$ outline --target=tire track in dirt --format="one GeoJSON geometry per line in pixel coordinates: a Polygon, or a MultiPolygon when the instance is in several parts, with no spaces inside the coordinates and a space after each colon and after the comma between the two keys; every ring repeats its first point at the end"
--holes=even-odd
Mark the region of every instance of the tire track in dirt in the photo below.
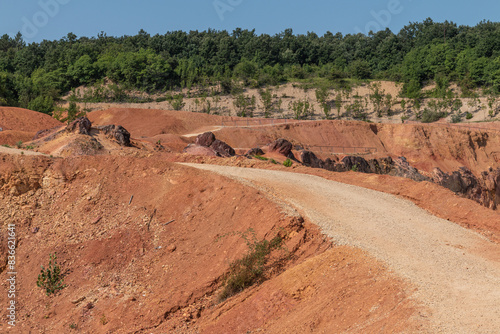
{"type": "Polygon", "coordinates": [[[500,333],[500,245],[495,244],[478,234],[448,221],[435,217],[410,202],[391,195],[363,188],[327,180],[316,176],[276,171],[209,165],[185,164],[189,166],[218,173],[253,185],[273,197],[292,205],[320,227],[324,233],[332,238],[335,243],[359,247],[386,264],[396,274],[408,280],[417,290],[412,294],[416,301],[428,307],[431,311],[432,333],[500,333]]]}

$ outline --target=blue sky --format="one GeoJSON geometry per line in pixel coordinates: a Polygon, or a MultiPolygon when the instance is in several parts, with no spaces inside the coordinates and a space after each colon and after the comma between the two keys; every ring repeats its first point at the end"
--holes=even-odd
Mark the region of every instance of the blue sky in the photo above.
{"type": "Polygon", "coordinates": [[[85,0],[0,0],[0,35],[11,34],[22,31],[27,42],[59,39],[71,32],[79,36],[96,36],[101,30],[111,36],[134,35],[142,28],[152,35],[174,30],[205,30],[209,28],[230,31],[237,27],[251,29],[255,28],[257,33],[267,33],[273,35],[291,27],[295,33],[305,33],[313,31],[321,35],[327,31],[344,33],[343,34],[374,31],[389,27],[394,33],[410,22],[421,21],[428,17],[436,21],[447,20],[466,25],[474,25],[483,20],[500,21],[500,1],[420,0],[338,0],[334,1],[320,0],[303,1],[295,0],[188,0],[181,1],[161,0],[146,0],[142,1],[126,0],[85,0]]]}

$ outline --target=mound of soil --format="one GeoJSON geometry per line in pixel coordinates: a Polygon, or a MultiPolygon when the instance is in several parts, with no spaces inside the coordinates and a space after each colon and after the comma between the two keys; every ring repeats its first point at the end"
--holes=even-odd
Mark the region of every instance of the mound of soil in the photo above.
{"type": "Polygon", "coordinates": [[[45,129],[52,128],[63,125],[63,124],[50,116],[42,113],[26,109],[11,107],[0,107],[0,127],[4,130],[13,130],[27,132],[33,132],[35,133],[40,130],[45,129]]]}
{"type": "Polygon", "coordinates": [[[129,131],[134,138],[152,137],[157,135],[166,134],[185,134],[201,128],[212,125],[220,125],[223,120],[232,118],[204,114],[181,111],[157,110],[149,109],[113,108],[104,110],[94,111],[87,115],[94,126],[99,126],[113,124],[120,124],[129,131]]]}
{"type": "Polygon", "coordinates": [[[0,107],[0,128],[4,129],[0,133],[0,145],[14,145],[20,141],[24,143],[32,140],[37,131],[56,127],[64,125],[48,115],[26,109],[11,107],[0,107]]]}

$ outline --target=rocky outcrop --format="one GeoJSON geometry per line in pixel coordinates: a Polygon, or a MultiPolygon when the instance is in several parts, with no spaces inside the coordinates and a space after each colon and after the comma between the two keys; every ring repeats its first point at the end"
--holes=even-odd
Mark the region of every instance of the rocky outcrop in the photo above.
{"type": "Polygon", "coordinates": [[[313,152],[307,151],[302,151],[301,156],[302,163],[307,166],[315,168],[321,168],[337,172],[355,171],[357,172],[366,173],[383,174],[408,178],[417,181],[421,181],[430,180],[425,176],[420,174],[418,170],[410,166],[405,157],[400,157],[396,159],[392,159],[391,157],[367,160],[359,156],[345,156],[340,161],[336,161],[329,158],[324,161],[318,158],[313,152]]]}
{"type": "Polygon", "coordinates": [[[245,153],[245,155],[250,156],[260,156],[264,155],[264,153],[262,149],[258,148],[253,148],[251,149],[245,153]]]}
{"type": "Polygon", "coordinates": [[[410,165],[405,157],[400,157],[394,160],[394,169],[388,174],[390,175],[408,178],[418,182],[425,181],[430,181],[430,178],[423,175],[415,168],[410,165]]]}
{"type": "Polygon", "coordinates": [[[438,168],[434,168],[432,175],[432,181],[456,193],[473,200],[491,209],[497,209],[500,202],[500,168],[495,170],[491,168],[488,171],[482,172],[479,178],[474,175],[470,170],[464,167],[460,167],[458,170],[449,174],[442,171],[438,168]]]}
{"type": "Polygon", "coordinates": [[[59,129],[62,127],[55,127],[55,128],[40,130],[36,133],[32,140],[35,140],[46,137],[54,133],[59,129]]]}
{"type": "Polygon", "coordinates": [[[317,156],[312,152],[305,150],[301,152],[301,160],[303,164],[309,167],[316,168],[324,168],[325,164],[321,159],[317,158],[317,156]]]}
{"type": "Polygon", "coordinates": [[[91,125],[92,125],[89,119],[85,117],[81,117],[77,119],[68,124],[67,128],[66,126],[66,131],[68,132],[85,135],[89,135],[90,133],[91,125]]]}
{"type": "Polygon", "coordinates": [[[270,144],[269,148],[270,152],[276,152],[287,157],[291,154],[292,147],[293,147],[291,143],[288,140],[284,139],[279,139],[270,144]]]}
{"type": "Polygon", "coordinates": [[[124,128],[120,125],[109,125],[105,126],[101,126],[97,128],[101,131],[111,139],[115,139],[118,143],[119,145],[128,147],[131,146],[130,137],[130,133],[124,128]]]}
{"type": "MultiPolygon", "coordinates": [[[[216,139],[215,135],[211,132],[207,132],[197,136],[195,141],[195,145],[200,147],[204,147],[212,149],[213,151],[217,153],[217,156],[226,157],[230,157],[235,156],[235,151],[231,146],[224,142],[216,139]]],[[[191,146],[189,146],[184,149],[186,150],[191,146]]],[[[193,151],[193,147],[189,150],[193,151]]],[[[207,153],[206,149],[204,152],[207,153]]],[[[201,155],[206,155],[205,153],[201,155]]]]}
{"type": "Polygon", "coordinates": [[[200,135],[198,135],[195,141],[195,144],[200,145],[198,146],[210,147],[216,139],[215,135],[211,132],[207,132],[200,135]]]}
{"type": "Polygon", "coordinates": [[[222,141],[216,139],[212,144],[210,147],[211,148],[219,154],[220,156],[225,157],[230,157],[235,156],[235,152],[233,148],[226,143],[222,141]]]}
{"type": "Polygon", "coordinates": [[[411,166],[405,157],[401,157],[394,159],[390,157],[367,160],[359,156],[345,156],[339,161],[328,158],[324,161],[318,158],[313,152],[307,151],[302,151],[301,156],[302,163],[306,166],[316,168],[321,168],[336,172],[356,171],[356,172],[380,174],[402,177],[411,179],[418,182],[427,181],[435,183],[448,189],[460,195],[475,201],[486,207],[493,209],[497,209],[500,204],[500,168],[494,170],[491,168],[487,171],[481,173],[480,177],[476,177],[469,169],[462,167],[455,171],[449,174],[445,173],[438,168],[433,169],[431,177],[424,176],[415,168],[411,166]]]}

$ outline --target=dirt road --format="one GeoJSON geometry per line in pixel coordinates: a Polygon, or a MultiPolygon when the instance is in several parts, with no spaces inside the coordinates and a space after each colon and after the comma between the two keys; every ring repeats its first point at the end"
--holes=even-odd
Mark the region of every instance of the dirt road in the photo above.
{"type": "Polygon", "coordinates": [[[432,333],[500,333],[500,246],[471,231],[445,220],[434,217],[410,202],[388,194],[323,179],[315,176],[275,171],[208,165],[186,164],[190,166],[218,173],[241,181],[258,188],[274,200],[292,206],[322,228],[323,232],[332,238],[335,243],[359,247],[386,264],[396,274],[408,280],[417,289],[413,294],[416,301],[428,307],[431,312],[432,333]]]}

